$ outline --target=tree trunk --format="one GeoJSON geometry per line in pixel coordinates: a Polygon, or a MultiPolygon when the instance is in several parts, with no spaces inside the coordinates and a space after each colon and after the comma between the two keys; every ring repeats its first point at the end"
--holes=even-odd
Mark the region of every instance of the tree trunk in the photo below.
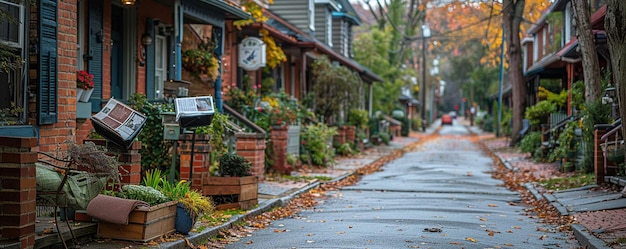
{"type": "Polygon", "coordinates": [[[602,77],[600,73],[599,63],[594,42],[594,37],[590,22],[590,13],[591,9],[587,0],[571,0],[577,29],[577,37],[582,57],[585,87],[585,98],[586,102],[595,102],[600,96],[601,83],[602,77]]]}
{"type": "MultiPolygon", "coordinates": [[[[605,18],[605,29],[607,33],[609,52],[611,57],[612,75],[614,81],[618,92],[619,114],[622,117],[626,117],[626,92],[625,88],[626,84],[626,38],[624,35],[626,32],[626,4],[621,0],[609,0],[607,4],[607,10],[605,18]]],[[[622,134],[626,134],[626,125],[622,125],[622,134]]]]}
{"type": "Polygon", "coordinates": [[[523,121],[526,102],[526,85],[524,81],[522,70],[522,59],[520,37],[520,25],[525,4],[525,0],[503,0],[503,14],[506,42],[509,47],[507,52],[509,61],[509,69],[512,82],[513,121],[511,145],[514,145],[518,143],[520,139],[519,132],[522,128],[522,119],[523,121]]]}

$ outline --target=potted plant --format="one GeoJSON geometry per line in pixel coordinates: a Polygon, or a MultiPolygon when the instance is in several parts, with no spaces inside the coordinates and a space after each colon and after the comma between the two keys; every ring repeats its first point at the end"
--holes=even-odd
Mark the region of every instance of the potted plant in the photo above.
{"type": "Polygon", "coordinates": [[[215,176],[208,176],[202,187],[202,193],[213,198],[215,202],[216,209],[220,210],[233,208],[248,209],[254,206],[258,203],[258,177],[251,175],[250,171],[251,163],[243,157],[233,152],[227,152],[220,156],[218,169],[215,176]]]}
{"type": "Polygon", "coordinates": [[[175,184],[171,183],[161,176],[161,170],[155,169],[147,172],[144,178],[144,184],[152,186],[157,189],[170,199],[177,202],[177,207],[175,225],[176,231],[183,234],[188,234],[191,230],[197,219],[200,215],[210,213],[215,209],[211,199],[203,195],[198,191],[191,188],[189,182],[182,180],[175,184]]]}
{"type": "Polygon", "coordinates": [[[77,100],[83,102],[88,102],[90,97],[93,92],[94,84],[94,75],[89,73],[85,70],[79,70],[81,71],[77,71],[76,79],[77,95],[77,100]]]}

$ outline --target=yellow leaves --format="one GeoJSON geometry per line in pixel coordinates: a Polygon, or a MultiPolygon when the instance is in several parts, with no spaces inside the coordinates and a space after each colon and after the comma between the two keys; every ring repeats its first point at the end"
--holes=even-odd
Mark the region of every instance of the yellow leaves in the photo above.
{"type": "Polygon", "coordinates": [[[242,20],[238,20],[233,22],[234,26],[238,29],[241,29],[242,27],[250,25],[257,22],[262,23],[267,21],[269,19],[264,15],[263,14],[263,8],[253,1],[247,1],[241,5],[242,10],[243,10],[249,13],[251,17],[250,19],[242,20]]]}
{"type": "Polygon", "coordinates": [[[274,68],[281,63],[286,61],[287,59],[285,54],[281,47],[277,46],[274,40],[267,30],[261,29],[259,32],[263,41],[266,45],[266,63],[270,68],[274,68]]]}
{"type": "Polygon", "coordinates": [[[476,243],[478,241],[475,239],[470,237],[466,237],[465,240],[473,243],[476,243]]]}

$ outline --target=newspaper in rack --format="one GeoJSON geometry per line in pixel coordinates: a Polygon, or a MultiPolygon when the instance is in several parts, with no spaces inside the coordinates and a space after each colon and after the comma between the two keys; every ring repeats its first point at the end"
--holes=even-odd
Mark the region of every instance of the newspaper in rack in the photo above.
{"type": "Polygon", "coordinates": [[[136,135],[138,134],[146,120],[145,116],[120,102],[114,99],[110,99],[107,103],[101,110],[101,111],[93,115],[92,119],[95,119],[114,132],[123,140],[133,140],[136,135]]]}
{"type": "Polygon", "coordinates": [[[212,96],[203,96],[199,97],[176,98],[175,102],[176,116],[177,123],[181,117],[188,117],[195,116],[210,115],[214,114],[214,107],[213,100],[212,96]]]}

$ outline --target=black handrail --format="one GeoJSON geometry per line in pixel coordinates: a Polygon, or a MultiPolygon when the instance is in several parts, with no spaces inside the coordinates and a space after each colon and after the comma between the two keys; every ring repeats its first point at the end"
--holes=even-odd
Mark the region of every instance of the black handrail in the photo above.
{"type": "Polygon", "coordinates": [[[267,134],[265,130],[257,125],[253,122],[251,121],[243,115],[236,111],[232,108],[226,104],[223,104],[223,109],[226,114],[228,114],[234,118],[242,124],[249,128],[254,132],[257,133],[261,133],[265,135],[267,134]]]}

